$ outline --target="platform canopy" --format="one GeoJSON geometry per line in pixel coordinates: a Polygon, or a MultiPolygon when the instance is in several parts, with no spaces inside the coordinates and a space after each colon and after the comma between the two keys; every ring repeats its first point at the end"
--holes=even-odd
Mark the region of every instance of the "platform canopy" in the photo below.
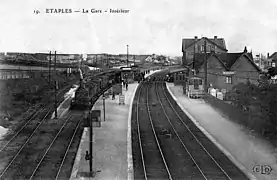
{"type": "Polygon", "coordinates": [[[171,74],[172,73],[184,72],[188,72],[188,68],[180,68],[176,69],[169,69],[169,73],[171,74]]]}

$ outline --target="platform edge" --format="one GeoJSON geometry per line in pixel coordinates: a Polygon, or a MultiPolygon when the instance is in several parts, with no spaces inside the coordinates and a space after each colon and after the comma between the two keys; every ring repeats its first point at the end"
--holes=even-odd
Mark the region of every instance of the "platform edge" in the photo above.
{"type": "Polygon", "coordinates": [[[139,84],[137,84],[134,90],[131,98],[129,110],[128,117],[128,123],[127,140],[127,154],[128,170],[128,180],[132,180],[134,179],[133,168],[133,164],[132,149],[132,145],[131,128],[131,117],[132,113],[133,101],[136,93],[137,87],[138,89],[139,84]]]}
{"type": "Polygon", "coordinates": [[[183,111],[202,132],[218,147],[233,163],[250,179],[253,180],[257,180],[257,178],[253,175],[248,172],[245,167],[234,158],[229,151],[226,150],[218,141],[213,138],[211,134],[206,131],[197,121],[183,106],[182,104],[177,101],[177,99],[174,94],[173,94],[168,86],[168,83],[166,83],[166,87],[168,91],[172,97],[183,111]]]}
{"type": "Polygon", "coordinates": [[[79,145],[77,153],[75,158],[74,163],[71,174],[70,179],[71,180],[73,180],[77,178],[77,175],[78,171],[81,158],[81,155],[82,149],[84,145],[84,141],[87,134],[88,128],[84,128],[83,131],[80,144],[79,145]]]}

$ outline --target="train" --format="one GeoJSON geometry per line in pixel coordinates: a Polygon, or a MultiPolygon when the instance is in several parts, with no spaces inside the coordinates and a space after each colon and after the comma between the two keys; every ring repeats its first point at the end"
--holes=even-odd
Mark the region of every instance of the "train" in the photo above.
{"type": "Polygon", "coordinates": [[[108,70],[96,73],[86,72],[86,75],[82,78],[84,79],[80,79],[80,85],[76,91],[75,94],[74,98],[72,99],[70,109],[73,110],[87,110],[91,108],[95,102],[101,95],[102,94],[114,85],[117,84],[121,83],[121,71],[119,70],[108,70]]]}

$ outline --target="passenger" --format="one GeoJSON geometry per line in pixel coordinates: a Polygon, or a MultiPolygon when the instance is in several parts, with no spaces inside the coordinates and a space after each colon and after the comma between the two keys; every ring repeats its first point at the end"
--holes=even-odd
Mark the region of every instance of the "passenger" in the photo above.
{"type": "Polygon", "coordinates": [[[112,100],[116,99],[115,98],[115,92],[113,92],[112,95],[112,100]]]}
{"type": "Polygon", "coordinates": [[[126,82],[126,92],[128,89],[128,82],[126,82]]]}

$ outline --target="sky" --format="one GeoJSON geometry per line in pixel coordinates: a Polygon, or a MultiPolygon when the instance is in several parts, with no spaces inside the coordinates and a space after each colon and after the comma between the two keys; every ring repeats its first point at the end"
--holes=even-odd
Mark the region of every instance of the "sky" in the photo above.
{"type": "Polygon", "coordinates": [[[194,38],[194,36],[211,38],[215,36],[225,39],[228,52],[241,52],[246,46],[255,53],[271,54],[277,50],[277,0],[180,0],[23,0],[0,0],[0,52],[47,52],[56,50],[59,53],[100,53],[123,54],[127,54],[127,43],[129,46],[129,53],[134,54],[162,54],[172,56],[182,56],[181,48],[182,38],[194,38]],[[72,11],[86,9],[90,11],[92,9],[107,10],[107,13],[47,13],[46,10],[51,8],[60,9],[71,9],[72,11]],[[129,10],[129,13],[109,13],[109,9],[122,9],[129,10]],[[39,15],[34,13],[35,9],[39,11],[39,15]]]}

